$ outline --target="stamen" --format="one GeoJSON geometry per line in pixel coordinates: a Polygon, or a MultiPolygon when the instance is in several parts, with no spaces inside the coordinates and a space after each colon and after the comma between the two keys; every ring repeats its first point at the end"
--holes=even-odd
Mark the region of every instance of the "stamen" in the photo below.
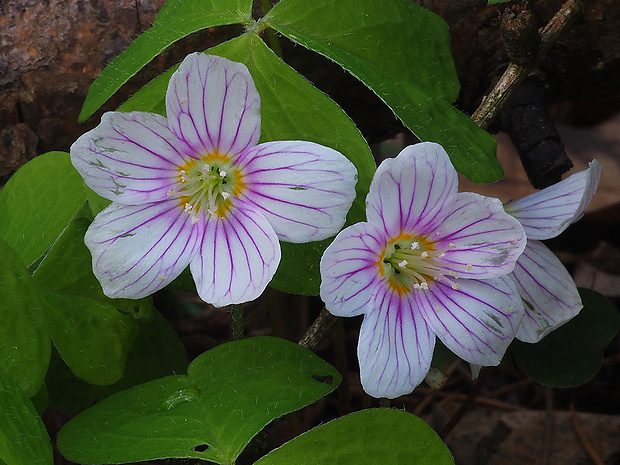
{"type": "MultiPolygon", "coordinates": [[[[430,284],[434,281],[450,286],[455,290],[459,290],[459,285],[455,281],[460,278],[460,273],[454,270],[441,260],[446,254],[446,247],[438,250],[436,248],[439,244],[426,237],[420,237],[411,241],[399,240],[392,243],[390,252],[382,257],[380,265],[393,285],[399,289],[422,290],[428,290],[430,284]]],[[[456,243],[449,243],[447,247],[452,248],[456,247],[456,243]]],[[[472,269],[472,265],[462,266],[468,271],[472,269]]],[[[458,268],[460,272],[465,269],[458,268]]]]}
{"type": "Polygon", "coordinates": [[[168,197],[180,197],[180,207],[192,215],[192,224],[198,222],[201,214],[208,215],[222,215],[229,209],[231,197],[241,191],[244,185],[241,173],[235,169],[235,165],[229,157],[214,153],[207,153],[201,161],[193,159],[184,166],[178,170],[178,179],[176,187],[167,192],[168,197]]]}

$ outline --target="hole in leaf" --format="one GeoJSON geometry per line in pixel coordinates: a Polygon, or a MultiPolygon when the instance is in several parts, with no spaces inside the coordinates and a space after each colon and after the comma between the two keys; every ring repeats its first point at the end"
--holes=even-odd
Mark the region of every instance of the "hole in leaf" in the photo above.
{"type": "Polygon", "coordinates": [[[208,450],[209,449],[209,445],[205,444],[194,446],[192,450],[196,452],[204,452],[208,450]]]}
{"type": "Polygon", "coordinates": [[[333,376],[329,375],[325,376],[316,375],[312,375],[312,378],[315,379],[315,380],[325,384],[332,385],[334,380],[333,376]]]}

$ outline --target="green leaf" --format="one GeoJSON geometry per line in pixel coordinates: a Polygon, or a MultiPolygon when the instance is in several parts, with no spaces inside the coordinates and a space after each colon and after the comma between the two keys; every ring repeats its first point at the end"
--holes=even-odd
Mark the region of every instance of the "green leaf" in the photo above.
{"type": "MultiPolygon", "coordinates": [[[[261,98],[262,133],[260,142],[279,140],[306,140],[316,142],[338,150],[354,163],[358,171],[357,196],[347,218],[347,224],[365,220],[365,198],[376,167],[369,147],[352,121],[334,102],[276,56],[255,33],[247,33],[206,51],[245,64],[252,75],[261,98]]],[[[282,243],[282,259],[271,286],[289,293],[318,295],[320,282],[319,265],[320,257],[331,240],[302,244],[282,243]]],[[[167,87],[173,68],[141,89],[119,109],[124,111],[147,110],[165,114],[164,100],[167,87]]]]}
{"type": "Polygon", "coordinates": [[[50,406],[69,412],[80,411],[113,394],[145,382],[169,375],[187,373],[187,362],[185,349],[177,334],[157,311],[153,311],[148,315],[137,321],[138,328],[136,336],[128,355],[123,376],[118,382],[107,386],[101,386],[89,384],[74,375],[60,357],[57,352],[53,351],[49,369],[45,382],[48,388],[50,406]]]}
{"type": "Polygon", "coordinates": [[[371,0],[317,0],[310,2],[303,0],[285,0],[275,5],[262,21],[288,38],[335,61],[359,79],[379,96],[420,140],[440,143],[449,154],[456,169],[472,180],[478,182],[494,182],[504,173],[496,159],[496,140],[451,105],[458,95],[459,83],[451,53],[451,45],[447,25],[440,17],[408,0],[385,0],[378,2],[371,0]]]}
{"type": "Polygon", "coordinates": [[[0,365],[0,420],[0,459],[7,465],[30,465],[34,464],[53,465],[53,456],[52,447],[45,427],[28,396],[0,365]]]}
{"type": "Polygon", "coordinates": [[[512,346],[515,360],[524,372],[543,385],[562,388],[579,386],[589,381],[598,373],[603,361],[603,350],[617,333],[620,327],[620,315],[612,302],[597,292],[587,289],[579,289],[584,306],[580,313],[566,324],[557,329],[535,344],[528,344],[517,341],[512,346]]]}
{"type": "Polygon", "coordinates": [[[149,313],[152,307],[149,299],[136,300],[110,299],[104,296],[100,285],[92,273],[91,257],[83,239],[89,223],[86,219],[78,217],[70,223],[35,271],[33,278],[39,289],[48,319],[51,335],[55,345],[63,358],[77,376],[93,384],[112,384],[122,377],[126,359],[137,331],[135,318],[149,313]]]}
{"type": "Polygon", "coordinates": [[[79,211],[86,201],[82,179],[71,163],[67,152],[49,152],[32,160],[18,170],[9,180],[0,193],[0,235],[20,257],[28,268],[41,257],[79,211]]]}
{"type": "Polygon", "coordinates": [[[492,5],[504,3],[507,3],[513,0],[488,0],[488,5],[492,5]]]}
{"type": "Polygon", "coordinates": [[[289,465],[293,464],[314,465],[400,465],[404,464],[427,465],[453,465],[454,461],[448,448],[430,426],[418,417],[403,411],[392,409],[370,409],[360,411],[337,419],[299,436],[271,452],[254,464],[257,465],[289,465]]]}
{"type": "Polygon", "coordinates": [[[190,364],[187,376],[171,376],[150,382],[116,394],[83,412],[67,423],[58,435],[58,447],[65,457],[75,462],[95,464],[118,463],[177,457],[197,458],[223,464],[232,464],[254,435],[275,418],[308,405],[335,389],[341,378],[336,370],[311,352],[291,342],[271,337],[257,337],[224,344],[204,353],[190,364]]]}
{"type": "Polygon", "coordinates": [[[50,345],[49,332],[37,291],[31,280],[30,274],[21,260],[5,241],[0,238],[0,367],[7,371],[8,375],[15,379],[28,396],[34,396],[41,387],[49,363],[50,353],[50,345]]]}
{"type": "Polygon", "coordinates": [[[53,342],[65,361],[77,376],[92,384],[106,385],[114,383],[122,377],[127,356],[136,334],[136,325],[132,317],[122,314],[113,304],[89,298],[49,292],[42,295],[48,314],[50,329],[53,342]]]}
{"type": "Polygon", "coordinates": [[[103,210],[109,205],[110,205],[111,201],[100,196],[90,188],[84,184],[85,192],[87,199],[89,207],[93,216],[94,217],[103,210]]]}
{"type": "Polygon", "coordinates": [[[193,33],[210,27],[240,23],[248,25],[252,22],[251,12],[252,0],[168,0],[156,18],[153,26],[138,37],[129,45],[127,49],[109,63],[89,88],[84,104],[78,119],[81,122],[86,120],[99,108],[126,82],[156,56],[176,41],[193,33]]]}

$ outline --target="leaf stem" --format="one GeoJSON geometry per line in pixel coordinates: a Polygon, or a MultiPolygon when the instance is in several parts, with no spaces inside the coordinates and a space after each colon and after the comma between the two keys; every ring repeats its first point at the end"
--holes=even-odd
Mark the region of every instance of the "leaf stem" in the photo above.
{"type": "Polygon", "coordinates": [[[244,319],[243,304],[232,304],[231,306],[232,326],[233,340],[238,340],[244,338],[244,319]]]}

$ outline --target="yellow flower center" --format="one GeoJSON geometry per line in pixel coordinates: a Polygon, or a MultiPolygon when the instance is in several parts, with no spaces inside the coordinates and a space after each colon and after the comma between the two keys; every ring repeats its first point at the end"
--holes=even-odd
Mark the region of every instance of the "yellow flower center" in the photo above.
{"type": "Polygon", "coordinates": [[[181,207],[191,216],[193,224],[200,220],[201,215],[207,217],[213,215],[224,217],[232,204],[232,200],[240,194],[244,187],[243,176],[229,156],[216,152],[206,154],[200,159],[192,159],[179,169],[176,187],[168,191],[168,197],[178,199],[181,207]]]}
{"type": "MultiPolygon", "coordinates": [[[[446,248],[430,240],[426,237],[414,237],[406,233],[396,238],[391,240],[384,249],[377,263],[380,275],[385,278],[391,288],[401,295],[416,290],[426,291],[434,281],[442,281],[451,285],[453,289],[458,290],[459,286],[455,282],[459,277],[459,273],[446,268],[442,262],[446,248]]],[[[450,243],[447,248],[454,248],[456,244],[450,243]]],[[[466,270],[471,269],[471,265],[467,265],[466,270]]]]}

